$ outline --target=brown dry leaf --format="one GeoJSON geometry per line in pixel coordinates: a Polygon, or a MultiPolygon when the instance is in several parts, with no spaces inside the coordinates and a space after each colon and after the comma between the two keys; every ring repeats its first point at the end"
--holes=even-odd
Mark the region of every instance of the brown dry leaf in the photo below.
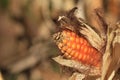
{"type": "Polygon", "coordinates": [[[84,76],[86,75],[82,74],[76,72],[74,73],[73,74],[69,79],[70,80],[82,80],[86,77],[84,76]]]}
{"type": "Polygon", "coordinates": [[[119,55],[120,49],[119,51],[120,45],[120,25],[118,24],[115,29],[112,29],[111,33],[109,29],[108,32],[107,38],[108,36],[107,41],[106,50],[104,55],[103,58],[103,67],[102,76],[102,80],[113,80],[113,79],[117,72],[120,67],[120,58],[119,60],[120,53],[119,55]]]}
{"type": "Polygon", "coordinates": [[[101,50],[105,44],[104,38],[103,38],[93,29],[91,28],[93,27],[91,27],[87,24],[81,20],[79,18],[79,22],[80,22],[82,26],[85,26],[81,28],[83,29],[79,30],[81,34],[83,34],[88,41],[89,41],[91,45],[97,49],[99,49],[97,50],[101,52],[101,50]]]}
{"type": "Polygon", "coordinates": [[[93,74],[93,76],[96,75],[100,75],[100,70],[96,68],[95,70],[95,67],[88,66],[84,65],[81,63],[74,60],[71,60],[65,59],[61,56],[59,56],[52,59],[54,60],[58,63],[63,66],[66,66],[76,70],[80,72],[80,73],[87,74],[92,76],[93,74]],[[91,69],[90,70],[90,68],[91,68],[91,69]]]}

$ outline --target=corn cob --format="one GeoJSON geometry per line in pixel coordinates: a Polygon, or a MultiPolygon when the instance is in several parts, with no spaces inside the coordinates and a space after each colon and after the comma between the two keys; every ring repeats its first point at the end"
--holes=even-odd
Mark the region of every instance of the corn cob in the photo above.
{"type": "Polygon", "coordinates": [[[84,64],[87,65],[89,65],[99,67],[101,64],[101,53],[97,51],[94,47],[92,47],[86,39],[77,35],[76,33],[68,30],[64,30],[60,32],[59,32],[54,35],[54,39],[58,47],[66,58],[67,58],[79,61],[84,64]]]}

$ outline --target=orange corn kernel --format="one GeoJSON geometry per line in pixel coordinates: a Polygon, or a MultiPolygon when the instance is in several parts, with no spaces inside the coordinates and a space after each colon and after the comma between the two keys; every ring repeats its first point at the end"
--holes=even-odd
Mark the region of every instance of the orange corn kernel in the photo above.
{"type": "Polygon", "coordinates": [[[56,43],[57,43],[58,47],[62,52],[66,58],[70,58],[79,61],[84,64],[83,64],[92,65],[92,66],[100,66],[101,65],[101,53],[96,50],[95,48],[93,48],[85,38],[79,36],[80,36],[73,32],[68,30],[64,30],[61,32],[59,33],[60,35],[57,35],[55,39],[56,39],[56,43]],[[58,36],[60,37],[58,38],[58,36]],[[57,37],[58,39],[56,39],[57,37]]]}

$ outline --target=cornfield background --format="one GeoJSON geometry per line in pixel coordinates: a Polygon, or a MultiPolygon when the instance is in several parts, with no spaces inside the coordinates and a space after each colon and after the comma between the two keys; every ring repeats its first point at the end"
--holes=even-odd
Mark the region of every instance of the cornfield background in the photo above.
{"type": "Polygon", "coordinates": [[[0,68],[1,78],[0,80],[67,80],[68,76],[70,75],[69,72],[65,72],[61,70],[61,66],[60,66],[55,62],[51,58],[57,56],[60,52],[57,48],[55,44],[54,44],[51,36],[55,33],[58,28],[57,22],[58,16],[62,15],[71,9],[77,6],[80,10],[81,15],[80,13],[81,18],[85,19],[89,24],[93,25],[98,28],[99,28],[95,21],[94,23],[95,17],[93,16],[94,14],[94,9],[99,8],[101,8],[104,12],[104,16],[106,20],[111,26],[115,24],[120,18],[120,0],[0,0],[0,68]]]}

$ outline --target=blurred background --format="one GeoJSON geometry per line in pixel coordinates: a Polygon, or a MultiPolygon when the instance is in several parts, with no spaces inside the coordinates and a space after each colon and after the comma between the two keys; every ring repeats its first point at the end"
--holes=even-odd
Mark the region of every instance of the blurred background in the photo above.
{"type": "Polygon", "coordinates": [[[52,38],[52,34],[54,34],[58,28],[57,22],[58,16],[63,15],[68,11],[73,8],[77,6],[79,9],[81,18],[85,19],[87,22],[96,27],[98,26],[96,22],[95,21],[96,17],[92,16],[94,15],[94,9],[97,8],[101,8],[105,14],[104,15],[106,20],[112,25],[111,23],[116,23],[120,18],[120,0],[0,0],[0,80],[66,80],[69,75],[69,74],[61,70],[61,66],[52,60],[53,56],[54,57],[61,53],[60,52],[57,48],[57,47],[53,42],[52,38]]]}

